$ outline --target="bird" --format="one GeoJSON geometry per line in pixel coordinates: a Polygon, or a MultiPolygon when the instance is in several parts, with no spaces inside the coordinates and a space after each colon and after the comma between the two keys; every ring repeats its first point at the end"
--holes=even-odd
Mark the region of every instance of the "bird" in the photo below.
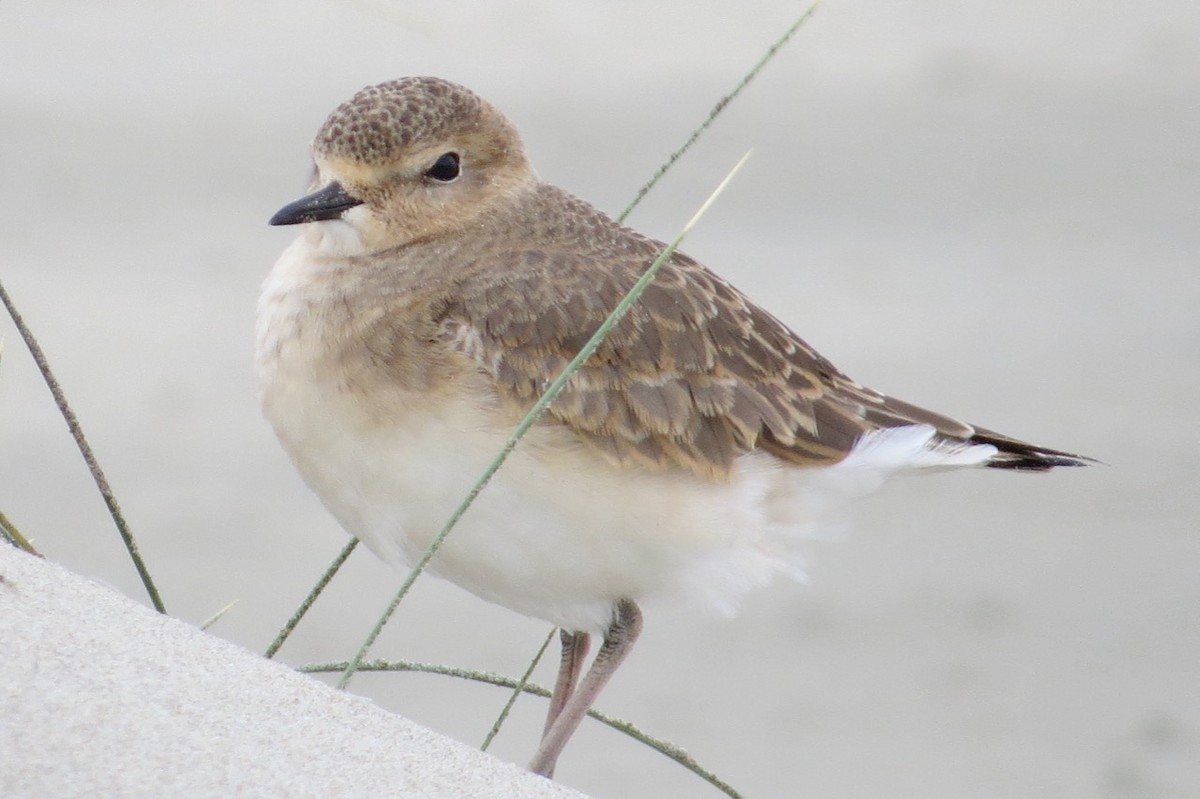
{"type": "MultiPolygon", "coordinates": [[[[515,125],[497,108],[460,84],[419,75],[367,86],[331,112],[311,143],[315,173],[305,196],[280,208],[269,224],[301,226],[264,281],[256,309],[256,363],[263,413],[302,477],[344,529],[385,560],[399,565],[417,560],[513,430],[665,246],[536,176],[515,125]]],[[[1035,445],[895,399],[857,383],[732,284],[686,254],[675,251],[629,311],[574,374],[438,550],[428,569],[485,600],[558,626],[563,650],[542,736],[528,768],[551,778],[564,746],[641,633],[643,601],[673,595],[716,611],[731,612],[745,593],[798,570],[799,547],[844,506],[899,473],[975,467],[1038,472],[1093,463],[1091,458],[1035,445]],[[589,666],[586,657],[594,635],[601,643],[589,666]]]]}

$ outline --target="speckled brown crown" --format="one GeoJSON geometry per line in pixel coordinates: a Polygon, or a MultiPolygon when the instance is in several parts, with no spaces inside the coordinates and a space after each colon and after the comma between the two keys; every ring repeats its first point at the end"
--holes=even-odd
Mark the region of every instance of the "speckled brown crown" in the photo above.
{"type": "Polygon", "coordinates": [[[364,88],[334,111],[318,132],[313,144],[315,153],[328,158],[340,158],[366,164],[388,163],[400,152],[420,140],[447,140],[466,125],[475,129],[485,116],[492,125],[498,121],[505,127],[512,129],[511,123],[497,110],[468,89],[452,82],[433,77],[407,77],[364,88]]]}

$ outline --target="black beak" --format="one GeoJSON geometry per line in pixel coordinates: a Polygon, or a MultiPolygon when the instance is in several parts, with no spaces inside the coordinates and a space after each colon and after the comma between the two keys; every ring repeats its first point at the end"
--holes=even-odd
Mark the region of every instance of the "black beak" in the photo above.
{"type": "Polygon", "coordinates": [[[348,194],[339,182],[334,181],[316,192],[302,198],[283,207],[269,219],[269,224],[274,226],[298,224],[340,218],[345,211],[364,202],[348,194]]]}

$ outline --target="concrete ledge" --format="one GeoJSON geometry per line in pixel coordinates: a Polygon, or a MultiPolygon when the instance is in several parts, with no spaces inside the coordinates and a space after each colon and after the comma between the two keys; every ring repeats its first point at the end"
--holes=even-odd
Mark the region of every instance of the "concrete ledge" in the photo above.
{"type": "Polygon", "coordinates": [[[273,797],[391,796],[583,799],[578,793],[454,741],[171,618],[164,617],[107,588],[0,543],[0,795],[7,797],[273,797]]]}

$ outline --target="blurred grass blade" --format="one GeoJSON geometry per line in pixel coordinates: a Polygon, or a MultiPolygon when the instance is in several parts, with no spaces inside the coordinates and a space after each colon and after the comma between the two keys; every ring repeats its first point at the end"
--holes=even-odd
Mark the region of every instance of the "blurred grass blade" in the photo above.
{"type": "Polygon", "coordinates": [[[200,625],[201,631],[206,631],[214,624],[218,621],[235,606],[237,605],[240,600],[233,600],[217,611],[213,614],[200,625]]]}

